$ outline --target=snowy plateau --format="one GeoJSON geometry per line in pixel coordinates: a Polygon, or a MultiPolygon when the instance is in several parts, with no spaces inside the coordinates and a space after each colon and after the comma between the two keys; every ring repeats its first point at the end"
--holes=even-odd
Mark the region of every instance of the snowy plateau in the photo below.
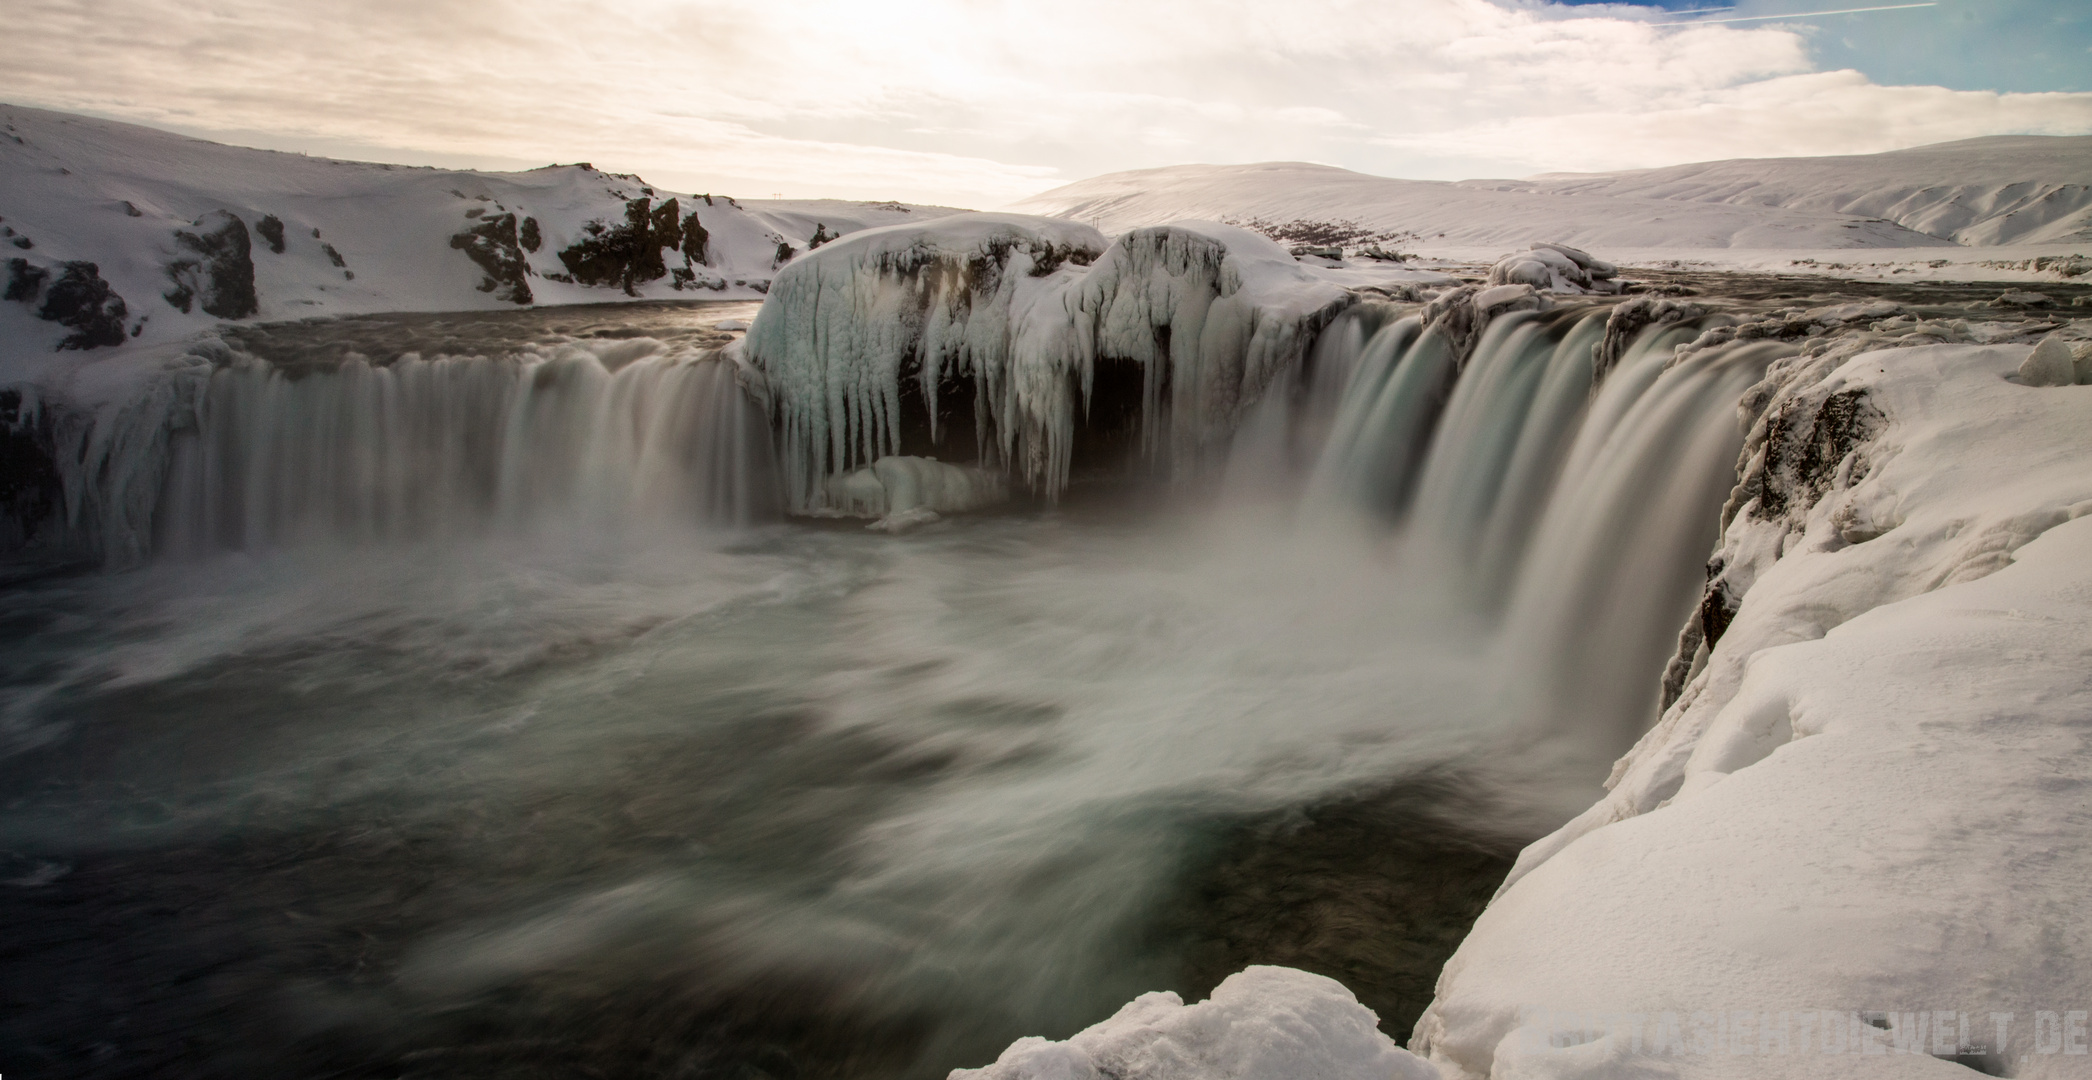
{"type": "MultiPolygon", "coordinates": [[[[2092,842],[2092,258],[2092,138],[2002,138],[1852,158],[1713,163],[1630,173],[1442,184],[1383,179],[1315,165],[1187,166],[1087,179],[994,214],[884,203],[768,202],[666,192],[580,164],[501,174],[370,165],[223,147],[124,124],[0,106],[0,213],[9,290],[0,310],[0,400],[11,514],[36,494],[55,527],[15,522],[8,542],[78,541],[115,566],[151,558],[189,467],[200,521],[230,519],[186,445],[245,436],[216,424],[269,393],[335,408],[360,393],[445,423],[437,358],[342,365],[377,389],[296,387],[236,353],[229,325],[360,315],[715,298],[762,301],[753,321],[710,324],[702,353],[594,341],[524,363],[587,369],[570,390],[514,374],[472,384],[493,431],[609,432],[629,462],[758,460],[718,497],[735,523],[774,505],[807,518],[855,516],[896,534],[1022,496],[1050,506],[1111,451],[1187,484],[1241,476],[1249,460],[1303,460],[1311,495],[1359,486],[1345,446],[1416,455],[1514,409],[1516,440],[1476,458],[1504,493],[1476,511],[1475,543],[1540,581],[1577,555],[1546,543],[1581,536],[1587,561],[1659,562],[1659,539],[1592,523],[1610,505],[1708,505],[1684,561],[1687,615],[1652,638],[1662,680],[1623,689],[1574,671],[1595,701],[1653,702],[1596,803],[1528,846],[1448,963],[1414,1032],[1391,1032],[1338,981],[1285,967],[1249,966],[1197,1003],[1157,991],[1067,1039],[1026,1038],[953,1080],[1229,1080],[2092,1075],[2092,842]],[[1855,278],[1888,284],[1982,282],[1939,300],[1814,297],[1809,288],[1855,278]],[[1679,280],[1778,271],[1783,291],[1742,304],[1679,280]],[[731,441],[632,404],[648,398],[703,406],[731,441]],[[1676,460],[1716,464],[1713,496],[1653,471],[1676,460]],[[1437,409],[1445,422],[1377,441],[1369,426],[1437,409]],[[1634,451],[1656,464],[1602,476],[1634,451]]],[[[1465,505],[1460,490],[1421,476],[1379,510],[1465,505]]],[[[255,476],[291,459],[245,449],[255,476]]],[[[488,468],[512,481],[519,450],[488,468]]]]}

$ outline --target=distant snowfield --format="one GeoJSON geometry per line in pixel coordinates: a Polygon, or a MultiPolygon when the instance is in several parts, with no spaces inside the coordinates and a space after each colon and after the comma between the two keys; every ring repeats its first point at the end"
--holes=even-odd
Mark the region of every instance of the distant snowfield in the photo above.
{"type": "Polygon", "coordinates": [[[2007,279],[2039,272],[1998,265],[2092,247],[2092,138],[2022,137],[1979,139],[1883,154],[1827,158],[1726,161],[1621,173],[1449,182],[1398,180],[1298,162],[1228,166],[1190,165],[1097,176],[1012,205],[1011,211],[1079,219],[1109,233],[1188,217],[1279,224],[1296,221],[1350,222],[1403,251],[1483,263],[1532,240],[1553,240],[1595,250],[1624,265],[1643,266],[1679,260],[1698,268],[1828,272],[1843,276],[1909,275],[2007,279]]]}

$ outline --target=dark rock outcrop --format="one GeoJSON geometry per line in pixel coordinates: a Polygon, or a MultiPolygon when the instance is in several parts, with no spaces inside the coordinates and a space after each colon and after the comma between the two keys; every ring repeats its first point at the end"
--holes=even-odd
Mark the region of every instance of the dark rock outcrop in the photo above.
{"type": "Polygon", "coordinates": [[[557,256],[577,283],[592,286],[619,286],[629,295],[637,295],[637,284],[654,281],[669,275],[662,251],[683,249],[687,237],[678,200],[670,197],[655,208],[646,196],[627,201],[624,223],[613,226],[597,221],[584,227],[588,237],[560,251],[557,256]]]}
{"type": "Polygon", "coordinates": [[[284,225],[280,218],[274,215],[267,215],[258,222],[254,231],[266,241],[272,253],[283,254],[286,249],[284,225]]]}
{"type": "MultiPolygon", "coordinates": [[[[709,232],[700,224],[697,212],[693,211],[682,220],[682,250],[688,264],[709,266],[709,232]]],[[[710,205],[710,197],[706,196],[707,204],[710,205]]]]}
{"type": "Polygon", "coordinates": [[[176,244],[187,255],[167,264],[166,273],[174,285],[162,296],[173,306],[186,313],[197,303],[205,313],[223,319],[240,319],[259,312],[248,228],[240,218],[226,211],[213,211],[196,220],[195,231],[176,231],[176,244]]]}
{"type": "Polygon", "coordinates": [[[9,260],[9,270],[4,299],[10,301],[33,301],[38,296],[49,276],[45,268],[33,265],[26,259],[17,257],[9,260]]]}
{"type": "Polygon", "coordinates": [[[542,237],[539,224],[534,217],[526,217],[522,220],[519,232],[519,242],[523,250],[534,253],[541,249],[542,243],[542,237]]]}
{"type": "Polygon", "coordinates": [[[534,296],[527,280],[532,273],[521,247],[516,216],[513,212],[482,216],[468,228],[452,236],[449,241],[451,248],[463,251],[485,274],[478,290],[492,293],[499,299],[518,304],[533,304],[534,296]]]}
{"type": "Polygon", "coordinates": [[[58,346],[60,350],[83,350],[123,344],[128,311],[125,302],[100,275],[97,263],[74,261],[64,264],[60,277],[45,290],[43,302],[37,313],[40,318],[74,329],[58,346]]]}

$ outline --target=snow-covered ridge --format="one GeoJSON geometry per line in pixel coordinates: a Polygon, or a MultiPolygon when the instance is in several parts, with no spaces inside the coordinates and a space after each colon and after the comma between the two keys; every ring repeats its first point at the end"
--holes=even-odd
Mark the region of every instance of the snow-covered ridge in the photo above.
{"type": "Polygon", "coordinates": [[[1559,176],[1520,181],[1473,180],[1456,183],[1391,179],[1294,161],[1233,166],[1188,165],[1101,175],[1015,203],[1011,210],[1083,220],[1108,233],[1185,218],[1271,223],[1348,223],[1363,233],[1390,236],[1401,249],[1426,251],[1517,245],[1542,237],[1600,250],[1719,249],[1823,250],[2081,242],[2092,239],[2092,138],[2025,137],[1983,139],[1883,154],[1836,158],[1730,161],[1600,176],[1559,176]]]}
{"type": "MultiPolygon", "coordinates": [[[[745,359],[762,374],[779,425],[792,506],[818,510],[828,497],[823,479],[898,453],[932,453],[1005,470],[1051,498],[1065,486],[1081,419],[1089,415],[1100,364],[1132,365],[1139,381],[1138,419],[1148,453],[1185,467],[1226,434],[1279,373],[1299,364],[1321,327],[1354,300],[1354,294],[1297,262],[1280,246],[1252,232],[1204,221],[1132,231],[1109,245],[1096,230],[1062,220],[980,213],[865,231],[810,253],[782,270],[745,342],[745,359]]],[[[1419,281],[1450,282],[1428,272],[1392,271],[1419,281]]]]}
{"type": "Polygon", "coordinates": [[[1919,233],[1971,246],[2092,241],[2092,137],[1994,136],[1868,155],[1781,159],[1740,159],[1604,174],[1549,174],[1522,181],[1463,181],[1461,186],[1507,191],[1769,207],[1888,220],[1919,233]]]}
{"type": "Polygon", "coordinates": [[[0,359],[19,353],[175,341],[222,319],[274,320],[381,311],[470,310],[524,304],[573,304],[632,298],[744,298],[760,296],[782,263],[811,246],[863,228],[948,214],[941,208],[833,201],[758,201],[660,191],[637,177],[603,173],[584,164],[499,173],[368,164],[225,146],[122,123],[0,104],[0,279],[11,302],[0,304],[0,359]]]}

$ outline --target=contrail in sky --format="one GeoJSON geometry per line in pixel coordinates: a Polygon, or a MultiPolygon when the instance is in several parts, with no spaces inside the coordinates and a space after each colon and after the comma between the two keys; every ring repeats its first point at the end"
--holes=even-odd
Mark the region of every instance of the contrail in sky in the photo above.
{"type": "Polygon", "coordinates": [[[1797,13],[1696,20],[1679,20],[1653,25],[1704,25],[1709,24],[1806,18],[1818,16],[1922,8],[1937,6],[1937,0],[1927,0],[1927,2],[1797,13]]]}

